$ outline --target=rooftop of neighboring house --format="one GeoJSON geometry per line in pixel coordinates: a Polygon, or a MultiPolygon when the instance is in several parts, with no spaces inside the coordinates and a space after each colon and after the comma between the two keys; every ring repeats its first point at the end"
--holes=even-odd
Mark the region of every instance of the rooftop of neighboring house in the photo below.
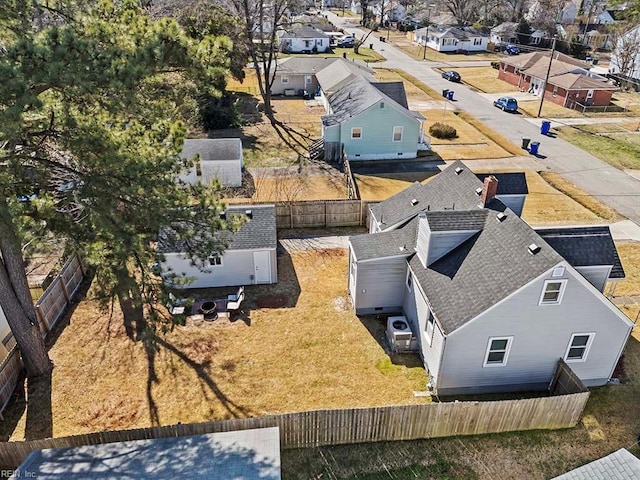
{"type": "Polygon", "coordinates": [[[626,449],[622,448],[611,454],[582,466],[556,477],[551,480],[637,480],[640,476],[640,460],[626,449]]]}
{"type": "Polygon", "coordinates": [[[454,38],[463,41],[467,41],[472,38],[484,37],[488,37],[488,35],[482,33],[470,27],[435,27],[437,28],[430,27],[429,31],[430,35],[440,38],[454,38]]]}
{"type": "Polygon", "coordinates": [[[356,72],[362,72],[363,75],[373,75],[374,71],[363,62],[355,60],[348,60],[338,57],[307,56],[309,57],[289,57],[278,61],[276,74],[316,74],[334,63],[342,65],[344,70],[350,74],[356,72]]]}
{"type": "Polygon", "coordinates": [[[180,156],[187,159],[191,159],[195,154],[199,154],[201,161],[230,161],[242,158],[242,141],[238,138],[226,138],[224,139],[185,139],[183,147],[180,156]]]}
{"type": "MultiPolygon", "coordinates": [[[[393,256],[404,256],[422,290],[427,293],[429,303],[436,319],[445,333],[451,333],[501,300],[565,260],[573,266],[596,265],[613,265],[612,278],[624,276],[608,227],[560,228],[545,230],[541,233],[534,230],[497,198],[487,194],[487,183],[493,183],[498,178],[482,181],[461,162],[455,162],[424,185],[417,183],[371,209],[374,214],[372,221],[381,221],[382,227],[392,229],[378,233],[350,237],[351,248],[358,261],[393,256]],[[432,235],[438,232],[465,232],[466,240],[439,258],[435,257],[425,266],[416,252],[420,222],[426,222],[432,235]]],[[[517,191],[523,192],[522,185],[512,179],[517,191]]]]}
{"type": "MultiPolygon", "coordinates": [[[[228,244],[227,250],[273,249],[277,247],[276,214],[275,205],[245,205],[241,206],[228,207],[221,217],[229,219],[233,216],[242,216],[246,219],[241,225],[238,231],[219,230],[211,233],[216,238],[228,244]]],[[[188,238],[180,238],[179,234],[173,229],[166,227],[158,234],[158,251],[165,253],[181,253],[187,251],[186,242],[191,241],[197,242],[198,236],[190,232],[188,238]]],[[[198,235],[208,235],[208,233],[201,233],[198,235]]]]}
{"type": "Polygon", "coordinates": [[[517,22],[505,22],[496,26],[491,29],[491,33],[496,34],[515,34],[517,30],[517,22]]]}
{"type": "Polygon", "coordinates": [[[323,39],[330,39],[324,32],[309,26],[303,26],[301,27],[293,28],[285,31],[279,38],[299,38],[306,39],[304,38],[323,39]]]}
{"type": "MultiPolygon", "coordinates": [[[[335,125],[363,112],[378,103],[392,109],[392,104],[417,120],[424,120],[423,116],[416,112],[412,112],[407,109],[406,95],[397,102],[382,91],[386,89],[392,94],[400,97],[404,92],[404,88],[400,89],[398,85],[392,85],[388,88],[384,87],[380,89],[380,84],[376,82],[372,83],[360,75],[350,75],[341,82],[333,86],[332,90],[326,97],[332,108],[332,113],[322,117],[322,121],[325,126],[335,125]]],[[[320,81],[321,86],[325,89],[320,81]]]]}
{"type": "MultiPolygon", "coordinates": [[[[546,73],[546,69],[549,63],[550,53],[546,52],[534,52],[513,56],[503,57],[499,60],[503,63],[517,67],[522,70],[528,69],[534,66],[543,64],[546,73]]],[[[590,65],[584,61],[579,60],[555,50],[553,57],[553,67],[556,73],[574,70],[578,67],[587,71],[590,65]]]]}
{"type": "Polygon", "coordinates": [[[321,70],[316,73],[316,78],[325,95],[328,95],[340,88],[344,84],[346,79],[353,77],[359,77],[365,79],[369,82],[374,82],[373,72],[362,69],[359,65],[340,58],[337,61],[333,62],[321,70]]]}

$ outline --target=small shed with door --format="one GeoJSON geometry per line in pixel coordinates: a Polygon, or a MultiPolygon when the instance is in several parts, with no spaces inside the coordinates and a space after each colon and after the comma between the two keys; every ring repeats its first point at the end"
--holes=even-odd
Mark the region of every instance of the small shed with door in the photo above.
{"type": "Polygon", "coordinates": [[[186,139],[181,154],[181,158],[192,159],[197,155],[198,157],[193,166],[185,173],[181,175],[178,179],[191,184],[199,182],[209,185],[216,177],[222,186],[237,187],[242,186],[243,153],[241,140],[237,138],[222,138],[220,139],[186,139]]]}
{"type": "Polygon", "coordinates": [[[276,250],[277,246],[276,210],[274,205],[244,205],[235,207],[229,207],[223,215],[227,217],[234,216],[244,216],[245,220],[237,232],[221,231],[210,234],[224,236],[229,247],[220,255],[213,254],[204,261],[190,258],[184,245],[168,240],[172,237],[161,231],[158,241],[158,250],[165,256],[161,264],[163,278],[168,285],[177,288],[205,288],[278,283],[276,250]]]}

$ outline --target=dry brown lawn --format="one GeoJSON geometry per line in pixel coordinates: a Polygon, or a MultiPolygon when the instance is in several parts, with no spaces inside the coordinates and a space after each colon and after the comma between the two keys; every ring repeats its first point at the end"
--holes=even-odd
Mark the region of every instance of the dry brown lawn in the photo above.
{"type": "MultiPolygon", "coordinates": [[[[81,301],[50,353],[55,366],[52,383],[53,436],[74,435],[93,431],[147,427],[155,423],[163,425],[315,409],[417,403],[429,400],[413,396],[414,390],[425,390],[426,374],[416,355],[404,356],[402,362],[394,365],[380,343],[384,326],[374,317],[357,318],[351,309],[346,290],[347,276],[347,253],[343,250],[301,251],[279,258],[279,284],[272,286],[249,286],[243,315],[238,321],[188,322],[165,337],[152,363],[158,380],[149,384],[149,363],[143,345],[131,343],[125,335],[120,314],[117,310],[112,316],[97,309],[96,303],[90,300],[81,301]]],[[[1,426],[17,425],[12,432],[3,431],[3,438],[24,439],[26,413],[11,405],[1,426]]]]}
{"type": "Polygon", "coordinates": [[[502,80],[498,79],[498,70],[495,69],[489,66],[490,67],[471,67],[455,68],[460,73],[463,82],[485,93],[493,93],[512,92],[519,91],[516,87],[502,80]]]}
{"type": "Polygon", "coordinates": [[[381,176],[354,174],[361,199],[367,201],[379,201],[384,200],[398,193],[417,181],[425,183],[433,176],[428,172],[417,172],[412,174],[387,174],[381,176]],[[428,175],[428,178],[423,178],[428,175]]]}
{"type": "Polygon", "coordinates": [[[431,138],[432,149],[445,160],[467,160],[487,158],[501,158],[513,156],[510,152],[504,149],[490,138],[451,110],[430,110],[421,112],[427,119],[425,122],[425,132],[434,124],[438,122],[447,124],[455,128],[458,134],[457,138],[448,140],[444,139],[431,138]]]}
{"type": "Polygon", "coordinates": [[[338,178],[326,176],[302,176],[288,177],[277,176],[275,177],[254,177],[256,192],[252,197],[252,201],[261,202],[270,202],[312,200],[324,200],[347,199],[347,194],[346,181],[342,178],[338,178]]]}
{"type": "MultiPolygon", "coordinates": [[[[545,99],[541,113],[541,117],[546,118],[569,118],[584,117],[585,115],[579,111],[566,108],[545,99]]],[[[521,112],[525,112],[529,116],[536,117],[539,109],[540,104],[540,100],[531,100],[527,101],[518,101],[518,107],[521,112]]]]}
{"type": "Polygon", "coordinates": [[[410,81],[408,81],[395,70],[385,69],[376,69],[375,78],[380,81],[387,82],[392,82],[403,81],[408,102],[424,102],[432,100],[432,97],[427,94],[424,90],[410,81]]]}
{"type": "Polygon", "coordinates": [[[618,251],[625,271],[625,279],[619,281],[615,288],[615,296],[640,296],[640,243],[636,242],[618,242],[616,245],[618,251]]]}
{"type": "MultiPolygon", "coordinates": [[[[427,48],[426,53],[426,60],[436,62],[449,62],[453,63],[458,62],[462,62],[488,60],[492,61],[500,59],[498,55],[490,52],[485,52],[468,54],[444,53],[438,52],[430,48],[427,48]]],[[[395,46],[410,56],[418,60],[422,60],[425,55],[423,46],[411,42],[405,38],[399,38],[397,42],[395,42],[395,46]]]]}

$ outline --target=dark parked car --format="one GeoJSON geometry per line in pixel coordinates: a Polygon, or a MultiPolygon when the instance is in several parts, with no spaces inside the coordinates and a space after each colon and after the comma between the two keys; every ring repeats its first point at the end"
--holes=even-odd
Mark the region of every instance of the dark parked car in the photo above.
{"type": "Polygon", "coordinates": [[[515,45],[509,44],[504,47],[504,53],[508,54],[509,55],[518,55],[520,52],[519,48],[515,45]]]}
{"type": "Polygon", "coordinates": [[[442,78],[444,78],[452,82],[459,82],[461,81],[461,77],[459,73],[455,71],[446,71],[442,73],[442,78]]]}
{"type": "Polygon", "coordinates": [[[516,112],[518,108],[517,100],[512,97],[501,97],[493,102],[494,106],[500,108],[504,111],[511,112],[516,112]]]}

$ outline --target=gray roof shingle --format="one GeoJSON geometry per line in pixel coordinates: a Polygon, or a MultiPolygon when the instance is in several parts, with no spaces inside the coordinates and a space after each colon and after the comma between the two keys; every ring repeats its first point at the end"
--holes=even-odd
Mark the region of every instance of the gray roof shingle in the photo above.
{"type": "Polygon", "coordinates": [[[619,256],[608,226],[587,226],[583,227],[540,228],[535,231],[543,238],[561,255],[573,266],[606,265],[612,265],[611,278],[620,279],[626,276],[619,256]]]}
{"type": "MultiPolygon", "coordinates": [[[[243,215],[250,209],[252,218],[244,222],[237,232],[223,231],[217,231],[213,234],[228,242],[227,250],[275,249],[277,245],[276,214],[275,205],[244,205],[240,207],[229,207],[226,211],[226,216],[243,215]]],[[[184,245],[170,239],[170,235],[164,230],[158,235],[158,251],[165,253],[177,253],[184,252],[184,245]]]]}
{"type": "Polygon", "coordinates": [[[556,477],[551,480],[636,480],[640,479],[640,460],[627,450],[623,448],[611,454],[556,477]]]}
{"type": "Polygon", "coordinates": [[[512,173],[487,173],[475,174],[482,181],[490,175],[495,176],[498,181],[498,186],[497,195],[524,195],[528,194],[528,189],[525,172],[514,172],[512,173]]]}
{"type": "Polygon", "coordinates": [[[146,480],[206,478],[210,479],[281,480],[280,453],[280,437],[278,427],[265,428],[197,435],[129,441],[33,451],[10,478],[36,478],[40,480],[116,480],[127,479],[146,480]]]}
{"type": "Polygon", "coordinates": [[[447,254],[425,268],[418,257],[414,256],[409,263],[416,278],[428,296],[434,315],[445,334],[449,334],[532,280],[562,261],[562,257],[545,242],[522,220],[498,201],[494,201],[485,218],[483,228],[477,233],[447,254]],[[533,242],[542,248],[535,256],[527,249],[533,242]],[[501,211],[507,215],[503,221],[496,220],[496,213],[501,211]]]}
{"type": "Polygon", "coordinates": [[[325,39],[329,39],[329,36],[323,32],[309,26],[300,27],[288,30],[282,35],[281,34],[281,38],[309,38],[318,39],[316,38],[325,39]]]}
{"type": "Polygon", "coordinates": [[[240,138],[226,138],[224,139],[185,139],[183,147],[180,156],[184,158],[191,159],[197,152],[200,156],[201,160],[205,161],[214,160],[237,160],[242,158],[242,144],[240,138]]]}
{"type": "Polygon", "coordinates": [[[404,228],[391,231],[372,234],[364,234],[350,237],[349,241],[358,261],[395,256],[408,256],[415,253],[416,234],[417,218],[413,218],[404,228]]]}
{"type": "Polygon", "coordinates": [[[459,210],[437,211],[431,211],[425,212],[430,231],[440,231],[481,230],[484,226],[488,212],[486,209],[478,209],[474,210],[459,210]]]}
{"type": "Polygon", "coordinates": [[[408,103],[404,86],[404,82],[372,82],[371,84],[380,91],[387,96],[406,109],[408,109],[408,103]]]}
{"type": "Polygon", "coordinates": [[[423,185],[417,182],[404,190],[384,201],[371,207],[372,212],[376,220],[381,223],[382,230],[404,223],[424,210],[467,210],[476,208],[481,201],[475,191],[478,187],[482,187],[482,182],[461,161],[457,161],[431,179],[427,184],[423,185]],[[460,174],[455,173],[458,168],[462,169],[460,174]],[[413,203],[414,198],[418,203],[413,203]]]}

